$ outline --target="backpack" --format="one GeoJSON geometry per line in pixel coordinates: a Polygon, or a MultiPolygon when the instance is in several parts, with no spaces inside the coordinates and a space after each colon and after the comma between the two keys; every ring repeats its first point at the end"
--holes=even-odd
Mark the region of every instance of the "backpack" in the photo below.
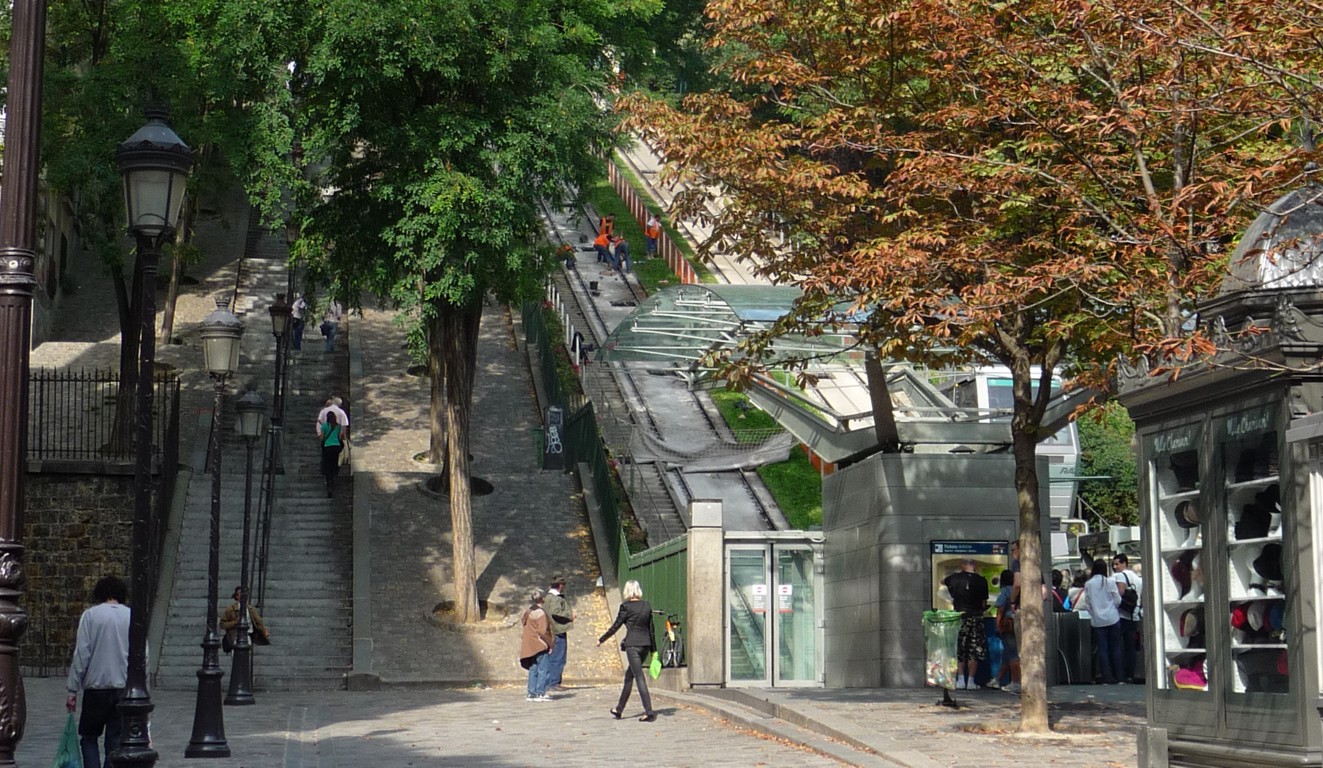
{"type": "Polygon", "coordinates": [[[1128,575],[1125,575],[1126,587],[1121,596],[1121,600],[1119,606],[1119,610],[1123,613],[1130,614],[1133,618],[1138,604],[1139,595],[1130,582],[1128,575]]]}

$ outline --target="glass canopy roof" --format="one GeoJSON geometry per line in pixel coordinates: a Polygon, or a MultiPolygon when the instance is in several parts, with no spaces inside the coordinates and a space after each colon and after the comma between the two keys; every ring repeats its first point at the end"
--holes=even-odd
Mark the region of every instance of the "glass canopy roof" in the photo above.
{"type": "MultiPolygon", "coordinates": [[[[665,288],[648,297],[621,322],[596,353],[595,360],[607,362],[696,362],[712,350],[736,344],[744,337],[765,329],[790,312],[791,305],[802,294],[799,288],[776,286],[686,285],[665,288]]],[[[785,336],[775,341],[773,359],[798,354],[830,355],[834,349],[862,360],[862,352],[851,347],[851,338],[841,333],[826,333],[812,339],[799,336],[785,336]]]]}

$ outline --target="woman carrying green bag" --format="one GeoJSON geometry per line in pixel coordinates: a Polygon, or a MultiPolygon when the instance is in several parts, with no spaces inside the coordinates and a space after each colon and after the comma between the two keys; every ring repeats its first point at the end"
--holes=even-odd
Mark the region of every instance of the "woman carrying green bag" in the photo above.
{"type": "Polygon", "coordinates": [[[67,717],[66,724],[52,768],[83,768],[80,751],[79,740],[74,716],[71,712],[67,717]]]}
{"type": "Polygon", "coordinates": [[[638,719],[642,722],[654,722],[657,718],[651,706],[651,699],[643,669],[644,661],[650,652],[656,658],[654,638],[652,628],[652,610],[650,604],[642,599],[643,595],[640,583],[632,579],[624,585],[623,600],[613,625],[599,638],[598,647],[623,626],[627,629],[621,648],[626,654],[628,666],[625,672],[622,690],[617,706],[610,711],[613,718],[620,719],[630,696],[633,684],[637,681],[639,695],[644,707],[644,715],[638,719]]]}

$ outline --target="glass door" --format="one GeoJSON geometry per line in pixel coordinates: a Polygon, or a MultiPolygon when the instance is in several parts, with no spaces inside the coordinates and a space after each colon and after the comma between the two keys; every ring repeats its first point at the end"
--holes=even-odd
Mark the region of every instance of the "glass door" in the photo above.
{"type": "Polygon", "coordinates": [[[769,615],[773,597],[771,585],[769,561],[770,549],[767,545],[728,545],[727,550],[727,590],[726,635],[727,681],[733,684],[756,686],[771,686],[768,655],[769,615]]]}
{"type": "Polygon", "coordinates": [[[777,685],[817,685],[819,664],[818,621],[815,583],[816,573],[814,553],[810,546],[773,545],[773,550],[776,567],[773,584],[776,602],[775,637],[777,651],[775,669],[777,685]]]}

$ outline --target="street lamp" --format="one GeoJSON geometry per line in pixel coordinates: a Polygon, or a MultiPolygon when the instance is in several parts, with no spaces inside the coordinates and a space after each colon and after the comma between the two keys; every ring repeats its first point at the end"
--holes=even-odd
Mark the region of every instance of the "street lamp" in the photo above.
{"type": "Polygon", "coordinates": [[[147,122],[116,149],[116,162],[123,181],[128,229],[135,239],[140,274],[136,432],[135,501],[132,542],[132,593],[129,660],[126,694],[119,707],[123,721],[123,736],[120,747],[111,758],[115,766],[154,766],[159,755],[151,747],[148,729],[149,714],[154,710],[147,687],[146,652],[150,592],[155,581],[155,564],[152,560],[151,533],[154,514],[152,503],[153,394],[155,367],[155,289],[162,245],[174,236],[193,158],[192,150],[168,127],[168,111],[157,104],[146,108],[147,122]]]}
{"type": "Polygon", "coordinates": [[[253,450],[255,441],[263,432],[266,402],[250,383],[248,390],[236,403],[238,431],[246,443],[245,489],[241,556],[239,609],[233,653],[233,659],[229,688],[224,703],[228,705],[255,705],[253,690],[252,646],[248,613],[249,595],[249,555],[253,466],[253,450]]]}
{"type": "Polygon", "coordinates": [[[287,353],[285,342],[293,308],[286,301],[286,293],[277,293],[275,301],[269,308],[272,332],[276,343],[274,399],[271,422],[273,437],[272,464],[276,473],[282,472],[281,431],[283,424],[283,414],[286,400],[285,393],[285,375],[284,370],[287,353]]]}
{"type": "Polygon", "coordinates": [[[237,369],[243,324],[228,308],[228,299],[217,297],[215,310],[203,321],[200,333],[203,347],[205,366],[214,383],[215,393],[210,441],[213,477],[212,482],[207,601],[202,666],[197,672],[198,684],[192,736],[184,757],[229,757],[230,750],[224,734],[221,681],[224,675],[219,663],[220,640],[217,631],[217,593],[219,565],[221,467],[220,421],[226,379],[237,369]]]}
{"type": "Polygon", "coordinates": [[[16,766],[14,755],[26,723],[26,705],[17,647],[27,625],[27,615],[20,603],[25,591],[22,539],[25,485],[32,302],[35,290],[36,235],[46,0],[18,0],[11,5],[12,13],[2,179],[0,183],[0,339],[0,567],[0,767],[16,766]]]}

